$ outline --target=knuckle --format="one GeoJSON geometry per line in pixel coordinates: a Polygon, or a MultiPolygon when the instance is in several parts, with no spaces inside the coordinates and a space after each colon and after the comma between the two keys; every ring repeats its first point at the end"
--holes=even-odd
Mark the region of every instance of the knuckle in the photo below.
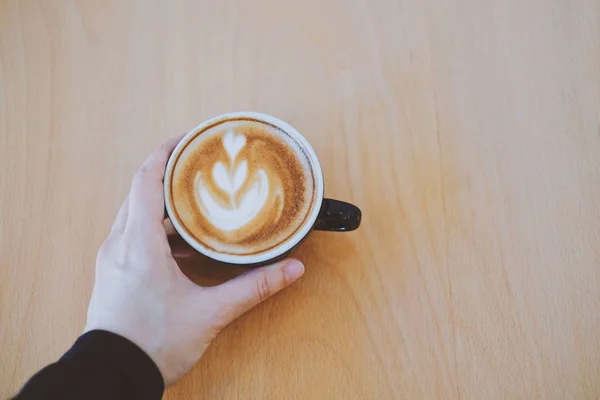
{"type": "Polygon", "coordinates": [[[159,146],[161,147],[158,148],[158,152],[160,156],[164,157],[169,155],[170,151],[170,148],[168,143],[165,143],[159,146]]]}
{"type": "Polygon", "coordinates": [[[97,255],[96,262],[97,266],[101,268],[109,266],[119,269],[125,269],[129,262],[128,240],[124,237],[115,238],[110,235],[100,248],[97,255]]]}
{"type": "Polygon", "coordinates": [[[138,181],[142,180],[147,176],[149,175],[149,168],[147,164],[145,162],[134,176],[134,181],[138,181]]]}
{"type": "Polygon", "coordinates": [[[96,260],[96,264],[98,265],[102,265],[108,258],[108,252],[109,254],[108,245],[108,239],[100,248],[97,254],[96,260]]]}
{"type": "Polygon", "coordinates": [[[271,288],[265,272],[261,272],[256,281],[256,295],[259,301],[263,301],[267,299],[271,294],[271,288]]]}

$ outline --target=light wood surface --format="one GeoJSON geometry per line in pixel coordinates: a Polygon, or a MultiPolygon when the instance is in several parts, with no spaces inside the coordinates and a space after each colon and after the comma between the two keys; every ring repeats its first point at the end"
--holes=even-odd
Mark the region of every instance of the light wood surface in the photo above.
{"type": "MultiPolygon", "coordinates": [[[[0,397],[10,396],[40,367],[57,359],[81,332],[92,284],[95,255],[129,187],[131,177],[149,151],[166,138],[184,132],[211,116],[234,110],[255,110],[275,115],[298,127],[314,146],[324,168],[327,195],[360,204],[365,216],[361,230],[349,234],[315,233],[295,254],[307,264],[307,273],[297,284],[248,313],[223,331],[197,366],[164,396],[170,399],[600,399],[600,3],[596,0],[475,1],[471,0],[293,0],[230,1],[2,0],[0,6],[0,397]]],[[[187,273],[221,279],[228,273],[198,266],[187,273]]]]}

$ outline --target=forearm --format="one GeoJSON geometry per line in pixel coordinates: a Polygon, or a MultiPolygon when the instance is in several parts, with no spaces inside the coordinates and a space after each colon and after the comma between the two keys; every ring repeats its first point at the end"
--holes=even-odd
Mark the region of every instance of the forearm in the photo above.
{"type": "Polygon", "coordinates": [[[159,370],[150,357],[137,346],[121,336],[105,331],[95,330],[82,335],[71,348],[59,361],[44,368],[30,379],[15,398],[16,400],[37,399],[83,399],[161,399],[164,389],[164,382],[159,370]]]}

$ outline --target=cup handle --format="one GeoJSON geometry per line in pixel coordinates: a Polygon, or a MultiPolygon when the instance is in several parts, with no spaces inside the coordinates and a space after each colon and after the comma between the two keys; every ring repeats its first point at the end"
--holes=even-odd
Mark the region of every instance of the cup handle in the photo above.
{"type": "Polygon", "coordinates": [[[315,230],[328,231],[351,231],[356,229],[360,226],[362,215],[361,211],[356,205],[341,201],[332,199],[324,198],[321,209],[314,227],[315,230]]]}

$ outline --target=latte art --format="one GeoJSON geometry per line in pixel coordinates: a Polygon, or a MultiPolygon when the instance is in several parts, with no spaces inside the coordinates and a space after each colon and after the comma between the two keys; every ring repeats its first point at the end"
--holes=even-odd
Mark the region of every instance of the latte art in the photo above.
{"type": "Polygon", "coordinates": [[[248,224],[257,217],[267,202],[269,196],[280,197],[277,210],[269,214],[275,218],[271,223],[276,223],[281,215],[282,207],[284,201],[283,192],[279,186],[274,187],[269,185],[268,175],[262,168],[256,171],[254,177],[250,177],[246,192],[241,191],[248,177],[248,162],[244,159],[236,165],[236,158],[246,144],[246,137],[242,134],[235,134],[232,130],[223,135],[223,146],[229,158],[229,165],[224,165],[220,160],[215,164],[212,171],[212,178],[217,186],[228,195],[228,202],[222,204],[210,190],[203,180],[202,173],[198,170],[194,184],[197,204],[209,223],[218,229],[227,232],[237,230],[248,224]]]}
{"type": "Polygon", "coordinates": [[[188,235],[209,251],[236,256],[258,256],[294,240],[294,235],[304,228],[318,200],[318,195],[313,163],[295,137],[275,126],[258,120],[241,118],[220,121],[201,130],[189,139],[177,155],[170,176],[170,191],[167,195],[172,206],[173,215],[188,235]]]}

